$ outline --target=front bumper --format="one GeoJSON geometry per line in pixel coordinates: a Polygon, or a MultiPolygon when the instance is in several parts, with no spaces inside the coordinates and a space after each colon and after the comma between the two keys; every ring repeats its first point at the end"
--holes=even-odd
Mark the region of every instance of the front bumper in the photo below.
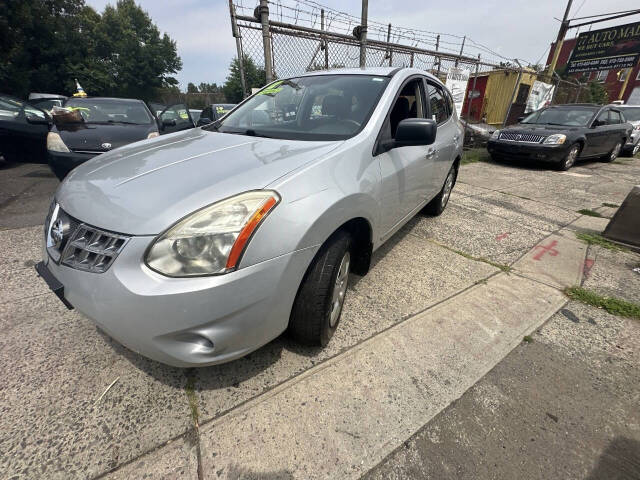
{"type": "Polygon", "coordinates": [[[245,355],[274,339],[286,329],[294,299],[303,276],[318,248],[308,248],[247,267],[225,275],[188,278],[168,278],[150,270],[143,262],[143,254],[154,237],[132,237],[118,257],[107,271],[99,274],[77,270],[54,262],[45,251],[46,268],[64,287],[64,298],[109,335],[132,350],[157,361],[179,367],[203,366],[226,362],[245,355]]]}
{"type": "Polygon", "coordinates": [[[531,160],[550,162],[560,162],[565,158],[569,149],[569,144],[553,145],[549,145],[533,143],[516,142],[512,142],[500,140],[489,140],[487,144],[487,150],[493,156],[508,159],[531,160]]]}
{"type": "Polygon", "coordinates": [[[56,152],[48,151],[47,154],[48,163],[52,171],[59,180],[63,180],[68,173],[76,167],[100,154],[98,153],[93,153],[65,152],[56,152]]]}

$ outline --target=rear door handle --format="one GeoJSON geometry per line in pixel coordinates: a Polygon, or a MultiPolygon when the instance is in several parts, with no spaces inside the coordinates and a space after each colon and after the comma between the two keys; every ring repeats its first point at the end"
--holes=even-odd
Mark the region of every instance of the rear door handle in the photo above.
{"type": "Polygon", "coordinates": [[[454,142],[456,142],[457,143],[460,137],[459,135],[455,135],[453,138],[454,142]]]}

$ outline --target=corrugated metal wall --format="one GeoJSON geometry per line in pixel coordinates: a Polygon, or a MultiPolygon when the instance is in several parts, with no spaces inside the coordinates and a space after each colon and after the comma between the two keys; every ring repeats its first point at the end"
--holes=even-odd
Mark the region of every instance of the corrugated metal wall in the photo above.
{"type": "MultiPolygon", "coordinates": [[[[516,82],[518,78],[518,72],[510,71],[497,71],[488,73],[489,75],[483,101],[483,114],[486,115],[486,123],[493,125],[502,125],[506,115],[514,90],[516,82]]],[[[536,78],[536,74],[523,72],[520,84],[532,85],[536,78]]]]}

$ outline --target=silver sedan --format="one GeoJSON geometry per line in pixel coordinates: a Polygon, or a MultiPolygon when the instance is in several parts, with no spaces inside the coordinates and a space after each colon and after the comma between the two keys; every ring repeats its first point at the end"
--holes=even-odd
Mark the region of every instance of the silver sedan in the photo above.
{"type": "Polygon", "coordinates": [[[45,225],[44,260],[35,268],[68,308],[76,308],[119,342],[147,357],[176,366],[202,366],[225,362],[246,355],[286,331],[305,344],[326,345],[338,327],[350,272],[360,275],[367,273],[372,253],[419,211],[438,216],[445,208],[457,177],[464,136],[449,92],[437,78],[416,69],[375,68],[318,72],[272,82],[211,125],[124,146],[99,156],[73,170],[58,189],[45,225]]]}

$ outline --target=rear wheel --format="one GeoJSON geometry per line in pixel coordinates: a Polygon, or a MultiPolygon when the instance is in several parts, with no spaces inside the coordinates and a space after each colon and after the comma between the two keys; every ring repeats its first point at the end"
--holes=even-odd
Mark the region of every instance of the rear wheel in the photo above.
{"type": "Polygon", "coordinates": [[[578,143],[574,143],[570,148],[568,152],[564,158],[556,165],[558,170],[566,171],[570,169],[575,163],[577,159],[581,149],[581,145],[578,143]]]}
{"type": "Polygon", "coordinates": [[[619,155],[622,148],[623,144],[622,140],[618,140],[618,141],[610,153],[603,157],[603,161],[607,162],[611,162],[615,160],[618,156],[619,155]]]}
{"type": "Polygon", "coordinates": [[[351,260],[351,236],[346,232],[340,231],[335,234],[323,245],[310,266],[299,288],[292,310],[289,325],[289,332],[295,339],[304,344],[325,346],[333,335],[339,323],[346,294],[351,260]]]}
{"type": "Polygon", "coordinates": [[[428,204],[424,207],[423,212],[432,216],[439,216],[445,209],[448,203],[451,192],[455,184],[457,177],[457,172],[456,165],[453,164],[445,180],[443,187],[437,196],[428,204]]]}
{"type": "Polygon", "coordinates": [[[622,155],[629,157],[634,157],[640,150],[640,142],[633,147],[623,150],[622,155]]]}

